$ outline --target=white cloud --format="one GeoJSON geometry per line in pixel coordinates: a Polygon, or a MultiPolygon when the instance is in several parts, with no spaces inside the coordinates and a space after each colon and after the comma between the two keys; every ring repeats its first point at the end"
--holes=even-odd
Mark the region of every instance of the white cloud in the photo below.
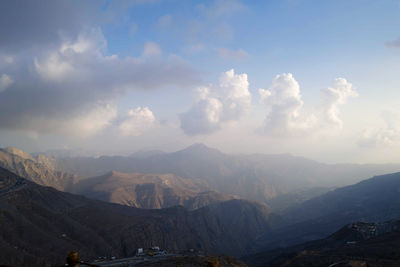
{"type": "Polygon", "coordinates": [[[76,41],[72,41],[68,40],[63,42],[59,51],[63,54],[69,53],[73,52],[78,54],[87,53],[92,53],[96,54],[100,56],[101,55],[101,51],[105,49],[107,45],[107,41],[104,37],[100,28],[93,28],[88,31],[79,34],[76,41]]]}
{"type": "Polygon", "coordinates": [[[357,142],[359,146],[364,147],[389,147],[396,146],[400,145],[400,113],[393,111],[385,111],[380,115],[385,124],[383,127],[377,129],[369,128],[364,130],[360,138],[357,142]]]}
{"type": "Polygon", "coordinates": [[[65,40],[57,51],[51,51],[42,61],[35,58],[34,62],[35,68],[39,75],[43,78],[47,80],[60,82],[74,74],[82,75],[84,71],[82,67],[83,60],[87,60],[90,58],[91,60],[102,59],[102,50],[106,49],[107,43],[100,29],[91,29],[90,31],[79,34],[75,41],[65,40]]]}
{"type": "Polygon", "coordinates": [[[9,86],[13,84],[14,81],[13,80],[10,76],[6,74],[2,74],[0,77],[0,92],[2,92],[6,90],[9,86]]]}
{"type": "MultiPolygon", "coordinates": [[[[59,132],[58,129],[67,129],[71,125],[78,129],[82,129],[82,136],[95,133],[105,128],[105,122],[101,120],[102,116],[109,121],[113,113],[108,109],[108,116],[100,112],[98,103],[107,103],[113,106],[117,98],[130,91],[137,90],[149,90],[171,86],[185,87],[190,86],[199,81],[198,72],[193,70],[183,59],[176,56],[160,57],[120,57],[116,55],[107,55],[107,43],[100,29],[94,28],[72,37],[60,36],[61,40],[58,46],[46,47],[42,50],[28,51],[16,54],[14,62],[10,68],[14,74],[12,78],[7,75],[2,77],[2,91],[10,84],[10,80],[18,80],[18,83],[13,84],[13,89],[0,97],[0,129],[14,130],[34,132],[42,134],[59,132]],[[99,124],[91,123],[86,123],[85,114],[88,114],[89,118],[96,118],[96,114],[103,114],[99,118],[99,124]]],[[[161,52],[157,44],[147,45],[146,54],[153,55],[161,52]]],[[[70,131],[65,132],[77,136],[70,131]]]]}
{"type": "Polygon", "coordinates": [[[72,135],[78,137],[86,137],[91,136],[100,132],[105,128],[111,125],[111,121],[117,117],[117,111],[116,107],[110,104],[98,104],[92,109],[87,112],[87,113],[79,115],[73,118],[66,123],[62,123],[58,131],[62,134],[72,135]]]}
{"type": "Polygon", "coordinates": [[[306,114],[303,110],[304,103],[302,98],[299,84],[295,79],[291,73],[285,73],[276,76],[268,90],[259,89],[260,100],[269,110],[265,120],[265,124],[262,130],[265,134],[280,136],[286,136],[301,135],[315,133],[327,129],[330,131],[333,129],[341,129],[343,123],[339,116],[340,114],[339,106],[345,104],[348,98],[358,96],[352,85],[342,78],[336,79],[333,87],[322,90],[323,99],[322,102],[322,108],[318,114],[306,114]]]}
{"type": "Polygon", "coordinates": [[[151,110],[147,107],[142,108],[138,107],[135,109],[129,110],[126,118],[119,124],[119,128],[121,135],[126,136],[138,136],[142,134],[152,128],[155,122],[155,118],[151,110]]]}
{"type": "Polygon", "coordinates": [[[161,55],[162,51],[160,47],[157,43],[152,42],[148,42],[144,44],[143,56],[148,57],[161,55]]]}
{"type": "Polygon", "coordinates": [[[35,58],[34,63],[36,70],[42,77],[43,78],[47,80],[60,81],[68,75],[74,69],[69,62],[65,61],[62,60],[58,53],[52,53],[54,54],[50,55],[44,60],[40,62],[36,59],[35,58]]]}
{"type": "Polygon", "coordinates": [[[112,121],[117,117],[117,108],[112,104],[103,102],[99,102],[88,106],[81,110],[65,117],[61,119],[55,118],[39,117],[35,117],[26,122],[24,126],[28,129],[27,132],[36,135],[44,133],[55,133],[65,137],[86,138],[97,134],[106,128],[112,125],[112,121]],[[28,130],[30,129],[36,129],[34,130],[28,130]]]}
{"type": "Polygon", "coordinates": [[[220,129],[224,122],[239,120],[242,116],[248,112],[251,102],[251,95],[248,89],[249,85],[247,77],[247,74],[235,74],[233,69],[221,74],[218,86],[201,87],[196,90],[195,98],[195,102],[190,110],[180,115],[181,127],[185,133],[189,135],[204,134],[208,134],[220,129]]]}
{"type": "Polygon", "coordinates": [[[324,103],[324,116],[325,122],[340,129],[343,123],[339,115],[340,115],[339,106],[345,104],[349,97],[354,97],[358,96],[357,92],[354,89],[351,83],[347,82],[347,80],[343,78],[336,78],[334,84],[334,86],[323,90],[324,103]]]}
{"type": "Polygon", "coordinates": [[[306,115],[302,114],[303,100],[300,91],[300,86],[291,73],[285,73],[275,76],[269,90],[259,89],[260,101],[270,109],[269,113],[266,117],[263,132],[274,135],[297,135],[308,131],[313,128],[316,122],[316,119],[314,115],[306,115]]]}
{"type": "Polygon", "coordinates": [[[221,58],[228,59],[240,60],[244,59],[250,55],[243,49],[232,50],[225,48],[217,48],[217,52],[219,57],[221,58]]]}

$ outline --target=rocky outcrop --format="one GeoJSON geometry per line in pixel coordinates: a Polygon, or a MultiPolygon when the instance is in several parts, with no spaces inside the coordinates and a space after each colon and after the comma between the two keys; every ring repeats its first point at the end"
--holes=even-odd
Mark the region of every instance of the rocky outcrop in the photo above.
{"type": "Polygon", "coordinates": [[[0,149],[0,166],[40,185],[46,186],[50,186],[57,189],[57,190],[66,191],[70,190],[73,184],[78,181],[78,176],[56,170],[55,167],[55,160],[41,155],[34,157],[28,153],[13,147],[7,147],[9,148],[0,149]]]}

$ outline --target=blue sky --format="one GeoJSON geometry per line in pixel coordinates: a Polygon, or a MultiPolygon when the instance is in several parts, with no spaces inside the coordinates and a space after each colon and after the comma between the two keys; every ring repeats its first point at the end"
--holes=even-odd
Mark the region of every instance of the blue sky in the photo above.
{"type": "Polygon", "coordinates": [[[2,1],[0,5],[0,114],[0,146],[12,145],[31,151],[61,148],[93,150],[111,154],[127,153],[145,149],[177,150],[195,142],[202,142],[230,153],[291,153],[329,162],[400,162],[400,156],[397,152],[400,145],[400,74],[400,2],[396,0],[372,1],[368,0],[326,1],[296,0],[266,1],[214,0],[206,1],[144,0],[124,1],[31,1],[28,8],[22,1],[2,1]]]}

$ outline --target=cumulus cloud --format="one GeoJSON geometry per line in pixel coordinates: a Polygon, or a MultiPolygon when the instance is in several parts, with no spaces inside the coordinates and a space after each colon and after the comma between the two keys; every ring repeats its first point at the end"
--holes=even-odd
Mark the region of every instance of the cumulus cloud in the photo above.
{"type": "Polygon", "coordinates": [[[185,133],[189,135],[204,134],[209,134],[214,132],[221,128],[222,124],[226,122],[239,120],[243,115],[247,113],[251,103],[251,95],[248,89],[249,85],[247,77],[247,74],[235,74],[233,69],[221,74],[218,85],[206,87],[201,87],[196,90],[195,97],[195,102],[190,110],[180,115],[181,127],[185,133]]]}
{"type": "Polygon", "coordinates": [[[225,48],[217,48],[217,52],[219,57],[222,58],[227,59],[242,60],[249,56],[249,55],[246,51],[242,49],[232,50],[225,48]]]}
{"type": "Polygon", "coordinates": [[[2,74],[0,77],[0,93],[4,91],[14,82],[12,78],[8,75],[6,74],[2,74]]]}
{"type": "Polygon", "coordinates": [[[356,91],[354,90],[353,85],[343,78],[337,78],[334,83],[333,87],[328,88],[323,90],[324,100],[324,114],[325,122],[338,128],[342,128],[342,120],[340,119],[340,115],[339,106],[345,104],[348,98],[353,97],[357,97],[358,95],[356,91]]]}
{"type": "Polygon", "coordinates": [[[381,117],[385,125],[383,127],[376,129],[371,128],[365,129],[357,142],[359,146],[364,147],[389,147],[396,146],[400,145],[400,113],[393,111],[385,111],[381,113],[381,117]]]}
{"type": "MultiPolygon", "coordinates": [[[[117,98],[129,91],[136,90],[148,90],[170,86],[186,87],[198,82],[198,73],[194,70],[181,58],[173,57],[121,57],[107,54],[107,42],[99,28],[89,28],[72,37],[59,35],[60,40],[59,44],[50,49],[47,47],[40,51],[19,53],[13,55],[15,59],[12,65],[12,75],[14,82],[11,90],[6,90],[1,93],[0,102],[0,129],[28,131],[32,132],[45,133],[59,132],[58,129],[65,129],[64,125],[82,128],[83,137],[87,133],[94,134],[95,130],[101,130],[105,124],[100,122],[98,127],[87,126],[83,123],[78,123],[81,117],[85,121],[84,114],[99,114],[99,103],[106,103],[112,105],[117,98]]],[[[146,55],[158,53],[157,46],[153,45],[151,49],[147,49],[146,55]]],[[[110,116],[105,116],[109,121],[113,113],[108,109],[110,116]]],[[[4,78],[5,84],[9,83],[7,78],[4,78]]],[[[8,71],[6,66],[4,71],[8,71]]]]}
{"type": "Polygon", "coordinates": [[[301,95],[300,86],[291,73],[285,73],[276,76],[267,90],[263,89],[259,89],[260,100],[268,109],[268,113],[265,119],[265,123],[261,131],[266,134],[280,136],[287,136],[300,135],[314,133],[327,128],[342,128],[342,123],[340,116],[339,106],[345,104],[349,97],[358,96],[352,85],[342,78],[336,79],[333,87],[322,90],[323,100],[322,108],[318,114],[306,114],[303,109],[304,103],[301,95]]]}
{"type": "Polygon", "coordinates": [[[303,100],[300,91],[300,86],[291,73],[286,73],[275,76],[271,85],[267,90],[259,89],[260,101],[265,105],[270,108],[270,111],[266,117],[265,121],[264,132],[275,135],[291,135],[306,131],[314,127],[316,119],[313,115],[306,115],[302,114],[303,100]]]}
{"type": "Polygon", "coordinates": [[[119,124],[119,128],[121,135],[126,136],[138,136],[142,134],[152,128],[155,122],[155,117],[152,111],[147,107],[141,108],[143,107],[138,107],[135,109],[129,110],[127,115],[125,119],[119,124]]]}

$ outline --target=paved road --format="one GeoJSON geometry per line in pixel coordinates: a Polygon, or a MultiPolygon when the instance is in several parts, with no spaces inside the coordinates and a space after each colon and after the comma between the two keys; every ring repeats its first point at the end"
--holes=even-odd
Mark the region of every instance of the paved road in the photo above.
{"type": "Polygon", "coordinates": [[[183,255],[173,254],[167,254],[165,255],[160,255],[158,256],[156,255],[152,257],[134,257],[118,259],[110,261],[98,262],[93,262],[93,264],[104,267],[109,267],[114,266],[114,267],[122,265],[131,264],[137,264],[147,262],[151,262],[153,263],[173,257],[178,257],[183,255]]]}

